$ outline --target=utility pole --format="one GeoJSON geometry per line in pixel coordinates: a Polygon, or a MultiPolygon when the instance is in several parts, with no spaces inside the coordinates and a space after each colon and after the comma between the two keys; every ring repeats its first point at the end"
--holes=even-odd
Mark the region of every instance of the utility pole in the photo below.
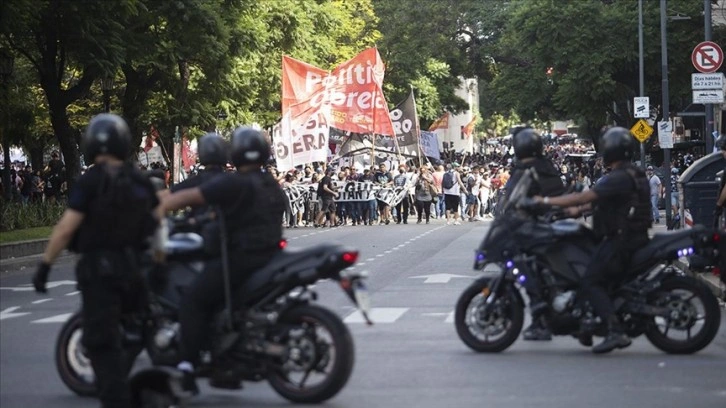
{"type": "MultiPolygon", "coordinates": [[[[714,105],[710,104],[704,104],[706,128],[705,135],[705,153],[708,154],[713,151],[714,139],[712,134],[714,131],[714,105]]],[[[711,0],[704,0],[704,21],[705,41],[711,41],[712,37],[712,9],[711,0]]]]}
{"type": "MultiPolygon", "coordinates": [[[[645,97],[644,82],[644,51],[643,28],[644,28],[643,21],[643,0],[638,0],[638,24],[639,46],[639,97],[645,97]]],[[[645,170],[645,152],[644,143],[640,141],[640,156],[641,168],[645,170]]]]}
{"type": "MultiPolygon", "coordinates": [[[[662,75],[662,105],[663,121],[670,121],[669,102],[668,58],[667,49],[667,32],[666,28],[667,22],[667,0],[660,0],[660,17],[661,39],[662,75]]],[[[664,153],[665,175],[665,208],[666,214],[665,221],[668,226],[671,216],[671,207],[670,203],[671,195],[670,177],[671,167],[671,148],[663,149],[664,153]]]]}

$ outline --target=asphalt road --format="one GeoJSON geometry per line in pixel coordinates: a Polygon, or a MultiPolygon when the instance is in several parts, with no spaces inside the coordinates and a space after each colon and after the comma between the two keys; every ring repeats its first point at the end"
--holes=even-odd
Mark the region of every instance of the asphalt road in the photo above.
{"type": "MultiPolygon", "coordinates": [[[[701,353],[689,356],[671,356],[658,351],[643,338],[636,339],[631,348],[602,356],[595,356],[571,338],[557,338],[553,341],[533,343],[520,340],[502,354],[488,355],[472,353],[457,337],[453,325],[453,308],[458,296],[477,274],[471,268],[474,249],[486,230],[488,222],[469,223],[459,226],[446,226],[436,219],[429,225],[352,226],[330,229],[301,228],[286,231],[292,247],[332,241],[349,244],[360,249],[361,255],[357,269],[368,271],[376,324],[371,328],[361,323],[341,291],[331,283],[320,283],[317,287],[319,302],[340,314],[351,327],[356,345],[356,363],[351,380],[341,393],[324,405],[328,407],[432,407],[536,407],[540,408],[589,407],[626,407],[653,408],[676,407],[709,408],[726,407],[726,319],[722,319],[721,331],[715,341],[701,353]]],[[[98,407],[97,401],[72,395],[60,381],[53,365],[53,349],[56,335],[62,323],[79,305],[79,297],[73,284],[72,259],[66,258],[53,270],[49,295],[39,296],[31,291],[28,284],[32,267],[5,264],[0,279],[0,407],[98,407]]],[[[246,383],[243,391],[229,392],[208,388],[202,381],[202,395],[188,404],[193,407],[290,407],[289,403],[280,397],[265,383],[246,383]]],[[[149,364],[142,358],[137,367],[149,364]]]]}

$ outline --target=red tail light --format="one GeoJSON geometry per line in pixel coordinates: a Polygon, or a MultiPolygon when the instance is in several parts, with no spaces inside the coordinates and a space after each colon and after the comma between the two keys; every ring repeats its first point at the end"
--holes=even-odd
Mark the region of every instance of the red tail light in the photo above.
{"type": "Polygon", "coordinates": [[[279,241],[278,246],[281,250],[286,248],[288,244],[287,240],[283,239],[279,241]]]}
{"type": "Polygon", "coordinates": [[[719,277],[721,275],[721,271],[719,267],[714,267],[712,270],[713,275],[717,277],[719,277]]]}
{"type": "Polygon", "coordinates": [[[347,252],[343,253],[341,258],[343,262],[350,264],[353,264],[357,261],[359,253],[356,251],[352,252],[347,252]]]}
{"type": "Polygon", "coordinates": [[[717,232],[715,233],[714,233],[712,238],[713,242],[719,242],[721,239],[721,235],[717,232]]]}

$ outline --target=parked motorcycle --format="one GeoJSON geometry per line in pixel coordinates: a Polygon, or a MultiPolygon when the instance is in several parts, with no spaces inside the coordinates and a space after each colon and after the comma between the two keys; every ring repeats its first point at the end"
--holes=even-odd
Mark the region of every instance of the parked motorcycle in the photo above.
{"type": "MultiPolygon", "coordinates": [[[[337,281],[368,322],[370,306],[364,275],[346,270],[357,261],[358,253],[355,249],[335,244],[324,244],[302,249],[286,249],[286,241],[281,241],[281,250],[266,267],[252,274],[243,286],[230,296],[231,303],[210,322],[208,342],[198,372],[199,377],[224,377],[232,390],[239,387],[239,381],[267,381],[278,394],[293,402],[310,403],[322,402],[336,395],[348,381],[354,365],[354,344],[349,330],[337,314],[316,304],[317,295],[309,286],[324,278],[337,281]]],[[[150,284],[150,308],[144,315],[125,317],[122,328],[130,366],[142,349],[146,351],[154,365],[175,367],[180,360],[180,346],[178,312],[184,287],[190,284],[210,260],[206,254],[202,237],[194,232],[172,234],[166,245],[167,259],[163,271],[166,279],[159,284],[159,271],[149,255],[145,268],[150,284]]],[[[63,326],[56,343],[56,366],[62,380],[76,394],[86,396],[95,395],[94,373],[80,341],[82,336],[82,316],[78,311],[63,326]]]]}
{"type": "MultiPolygon", "coordinates": [[[[589,227],[577,221],[562,219],[553,221],[552,213],[545,217],[537,208],[520,206],[535,175],[529,170],[514,189],[502,212],[494,221],[476,253],[474,270],[494,269],[498,271],[478,279],[462,293],[456,305],[455,320],[457,334],[466,345],[477,352],[502,352],[515,342],[523,326],[525,303],[519,289],[535,278],[548,304],[544,317],[554,335],[569,335],[582,339],[605,335],[605,325],[596,317],[587,299],[580,298],[577,290],[579,281],[585,274],[598,245],[597,239],[589,227]]],[[[634,254],[626,279],[611,290],[611,298],[628,335],[633,338],[644,334],[655,347],[668,353],[681,354],[695,353],[709,345],[719,330],[721,315],[717,299],[705,285],[695,278],[684,274],[675,263],[677,259],[697,254],[722,263],[726,262],[725,235],[723,231],[710,231],[701,225],[690,229],[656,234],[647,245],[634,254]]]]}

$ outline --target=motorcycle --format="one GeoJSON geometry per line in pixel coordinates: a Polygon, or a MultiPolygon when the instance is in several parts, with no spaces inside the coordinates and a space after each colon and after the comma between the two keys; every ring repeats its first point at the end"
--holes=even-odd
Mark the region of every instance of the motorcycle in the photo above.
{"type": "MultiPolygon", "coordinates": [[[[519,290],[529,283],[537,281],[547,305],[543,316],[553,334],[577,337],[585,345],[592,342],[592,335],[602,336],[606,334],[605,325],[595,315],[589,302],[579,296],[577,289],[598,246],[597,239],[589,227],[575,220],[559,219],[556,212],[546,214],[534,206],[523,206],[529,186],[536,174],[528,170],[514,189],[502,212],[494,221],[476,252],[474,270],[495,269],[494,273],[479,278],[460,295],[455,310],[455,323],[457,334],[466,345],[477,352],[501,352],[513,344],[520,334],[524,321],[525,302],[519,290]]],[[[674,261],[685,256],[700,255],[722,264],[726,263],[726,234],[697,226],[691,229],[655,234],[648,244],[634,254],[626,278],[610,292],[618,316],[630,337],[637,337],[644,334],[655,347],[667,353],[680,354],[695,353],[709,345],[719,330],[721,315],[717,298],[703,283],[679,270],[674,261]]]]}
{"type": "MultiPolygon", "coordinates": [[[[358,250],[335,244],[323,244],[303,249],[286,249],[286,241],[280,241],[280,252],[262,269],[252,274],[237,291],[226,294],[226,307],[210,321],[208,341],[196,374],[200,377],[223,377],[226,385],[210,384],[219,388],[239,389],[241,381],[267,381],[278,394],[292,402],[315,403],[330,399],[344,387],[352,372],[355,356],[351,333],[338,315],[316,304],[317,293],[308,286],[325,279],[336,281],[369,323],[370,304],[363,274],[345,270],[357,262],[358,250]]],[[[165,245],[167,258],[163,268],[165,279],[160,283],[156,277],[159,272],[150,254],[145,262],[145,272],[149,286],[149,309],[141,315],[125,316],[123,320],[124,344],[130,368],[140,352],[144,349],[155,366],[175,367],[179,362],[180,343],[178,313],[184,287],[190,284],[210,260],[205,250],[204,239],[197,232],[179,232],[171,235],[165,245]]],[[[62,380],[69,389],[81,396],[93,396],[96,392],[93,370],[82,346],[82,315],[78,311],[63,326],[56,342],[55,364],[62,380]]]]}

